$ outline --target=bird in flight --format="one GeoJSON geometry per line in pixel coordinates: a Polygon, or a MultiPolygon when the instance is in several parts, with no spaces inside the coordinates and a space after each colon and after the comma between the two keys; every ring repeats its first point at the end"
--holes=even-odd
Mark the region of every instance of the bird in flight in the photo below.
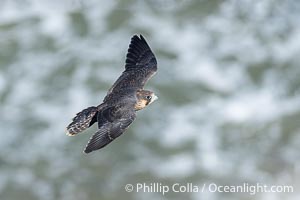
{"type": "Polygon", "coordinates": [[[98,124],[98,130],[90,139],[84,150],[85,153],[89,153],[96,150],[103,148],[126,131],[126,130],[135,119],[137,111],[142,109],[149,105],[157,99],[157,96],[151,91],[145,90],[143,89],[146,83],[157,71],[157,62],[155,56],[143,36],[134,35],[131,39],[131,42],[126,56],[125,69],[121,75],[109,90],[106,96],[101,104],[97,106],[92,106],[87,108],[76,114],[71,123],[67,127],[67,135],[73,136],[85,130],[97,122],[98,124]]]}

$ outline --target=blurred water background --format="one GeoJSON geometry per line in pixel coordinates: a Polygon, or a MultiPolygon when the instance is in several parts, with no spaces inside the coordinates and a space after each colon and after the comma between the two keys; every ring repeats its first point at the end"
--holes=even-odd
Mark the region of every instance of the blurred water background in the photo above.
{"type": "Polygon", "coordinates": [[[84,0],[1,0],[0,7],[0,168],[0,200],[97,200],[126,199],[150,200],[159,199],[260,200],[299,199],[300,193],[300,66],[300,2],[296,0],[182,0],[114,1],[84,0]],[[85,156],[82,151],[92,133],[96,132],[96,126],[75,137],[66,137],[65,128],[74,114],[86,107],[99,104],[112,84],[123,70],[126,52],[132,34],[143,34],[155,53],[159,64],[159,73],[145,86],[158,94],[159,100],[146,109],[138,113],[138,118],[124,135],[100,151],[85,156]],[[125,192],[124,187],[127,183],[144,183],[160,183],[171,185],[177,182],[183,184],[190,182],[196,185],[211,183],[223,185],[239,185],[245,182],[252,184],[261,183],[271,185],[293,185],[294,193],[260,193],[252,196],[247,193],[169,193],[164,196],[160,193],[125,192]]]}

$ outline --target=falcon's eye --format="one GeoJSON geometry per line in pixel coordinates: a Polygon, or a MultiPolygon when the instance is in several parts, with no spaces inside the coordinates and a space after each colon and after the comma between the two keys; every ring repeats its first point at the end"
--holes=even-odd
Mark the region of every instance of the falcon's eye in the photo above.
{"type": "Polygon", "coordinates": [[[148,100],[151,100],[152,98],[152,96],[146,96],[147,101],[148,100]]]}

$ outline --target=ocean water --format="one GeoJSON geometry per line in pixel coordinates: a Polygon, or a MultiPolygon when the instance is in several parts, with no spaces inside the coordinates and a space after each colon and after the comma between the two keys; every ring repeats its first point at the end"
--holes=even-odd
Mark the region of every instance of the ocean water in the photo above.
{"type": "Polygon", "coordinates": [[[227,0],[182,0],[117,1],[41,0],[2,0],[0,6],[0,193],[0,200],[72,200],[136,199],[143,200],[165,199],[254,200],[299,200],[300,192],[300,28],[300,2],[296,0],[227,0]],[[132,34],[143,34],[157,57],[159,71],[145,87],[156,92],[160,99],[138,113],[138,117],[126,133],[103,149],[87,155],[81,153],[89,138],[96,130],[96,126],[75,137],[66,137],[65,128],[75,114],[86,107],[99,104],[112,84],[123,71],[126,52],[132,34]],[[135,190],[138,183],[152,184],[157,183],[171,187],[175,183],[182,185],[189,183],[198,186],[213,184],[233,186],[246,184],[286,185],[293,186],[293,192],[262,192],[252,195],[247,192],[212,192],[207,189],[197,192],[155,192],[139,191],[125,192],[125,184],[132,184],[135,190]]]}

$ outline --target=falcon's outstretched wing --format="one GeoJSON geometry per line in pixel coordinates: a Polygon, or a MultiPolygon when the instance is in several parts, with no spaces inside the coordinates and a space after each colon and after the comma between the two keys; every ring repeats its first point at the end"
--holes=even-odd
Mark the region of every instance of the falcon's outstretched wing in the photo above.
{"type": "Polygon", "coordinates": [[[136,115],[135,112],[130,112],[132,113],[127,113],[125,117],[115,120],[111,122],[110,121],[106,121],[99,129],[90,139],[84,151],[85,153],[89,153],[95,150],[101,149],[102,148],[111,142],[122,134],[129,126],[135,119],[136,115]]]}
{"type": "Polygon", "coordinates": [[[157,70],[157,61],[154,55],[146,41],[141,34],[139,38],[136,34],[131,39],[131,41],[126,58],[125,70],[115,83],[113,85],[108,92],[109,95],[112,92],[116,92],[125,88],[135,88],[142,89],[148,80],[154,75],[157,70]]]}

